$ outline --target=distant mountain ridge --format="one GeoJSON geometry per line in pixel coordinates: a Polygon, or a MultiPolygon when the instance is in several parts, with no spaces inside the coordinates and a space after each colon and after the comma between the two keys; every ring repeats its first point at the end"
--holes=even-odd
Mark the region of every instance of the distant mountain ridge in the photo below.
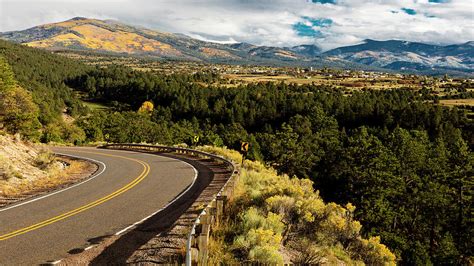
{"type": "Polygon", "coordinates": [[[352,46],[338,48],[328,51],[323,54],[327,57],[340,59],[372,66],[395,70],[403,70],[405,69],[418,70],[443,69],[448,70],[459,70],[473,73],[474,69],[474,42],[468,42],[463,44],[443,46],[412,42],[393,40],[385,41],[365,40],[364,43],[352,46]]]}
{"type": "MultiPolygon", "coordinates": [[[[297,46],[294,53],[290,48],[260,47],[249,44],[230,45],[207,42],[191,38],[182,34],[174,34],[151,30],[139,27],[131,26],[112,20],[100,20],[78,17],[62,22],[42,25],[25,30],[1,33],[0,38],[24,44],[29,46],[54,50],[92,50],[102,52],[122,53],[153,56],[170,59],[196,60],[203,61],[248,61],[253,62],[251,57],[255,57],[255,63],[267,59],[271,60],[306,59],[305,50],[310,52],[311,48],[303,48],[299,50],[297,46]]],[[[315,45],[312,50],[320,50],[315,45]]]]}
{"type": "Polygon", "coordinates": [[[457,45],[443,46],[393,40],[385,41],[366,40],[361,44],[334,49],[323,53],[320,48],[314,45],[301,45],[293,47],[280,47],[258,46],[246,43],[223,44],[201,41],[182,34],[175,34],[146,29],[146,28],[127,25],[117,21],[93,19],[78,17],[62,22],[42,25],[21,31],[16,31],[0,33],[0,38],[34,47],[52,50],[65,50],[88,51],[145,56],[167,59],[202,61],[216,63],[255,64],[260,65],[332,67],[372,70],[380,70],[385,69],[397,71],[410,71],[432,73],[453,71],[472,75],[474,71],[474,42],[457,45]]]}

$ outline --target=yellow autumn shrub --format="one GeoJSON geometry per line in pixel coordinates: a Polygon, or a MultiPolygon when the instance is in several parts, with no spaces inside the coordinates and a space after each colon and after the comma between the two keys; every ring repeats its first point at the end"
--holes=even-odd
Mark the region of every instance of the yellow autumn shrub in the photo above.
{"type": "Polygon", "coordinates": [[[240,153],[234,150],[229,150],[231,149],[217,147],[211,146],[205,145],[207,146],[201,146],[197,148],[198,150],[209,153],[217,155],[222,156],[236,163],[240,163],[242,159],[242,157],[240,153]]]}
{"type": "Polygon", "coordinates": [[[152,102],[150,101],[145,101],[141,106],[138,111],[140,113],[149,113],[153,112],[154,108],[154,106],[152,102]]]}
{"type": "MultiPolygon", "coordinates": [[[[291,178],[286,175],[279,175],[273,168],[267,167],[263,163],[246,160],[240,172],[240,178],[237,187],[238,193],[234,195],[229,207],[230,211],[227,221],[228,228],[213,233],[223,245],[215,253],[226,257],[233,254],[236,261],[245,262],[255,262],[271,264],[291,263],[312,264],[325,263],[329,264],[374,265],[390,265],[395,264],[396,258],[384,244],[380,243],[380,238],[363,239],[360,233],[362,225],[352,217],[356,207],[349,203],[344,206],[333,203],[325,203],[313,186],[313,182],[308,179],[291,178]],[[282,251],[286,254],[286,260],[283,260],[282,251]]],[[[201,147],[202,150],[231,158],[236,161],[241,158],[238,153],[224,149],[212,147],[201,147]]]]}

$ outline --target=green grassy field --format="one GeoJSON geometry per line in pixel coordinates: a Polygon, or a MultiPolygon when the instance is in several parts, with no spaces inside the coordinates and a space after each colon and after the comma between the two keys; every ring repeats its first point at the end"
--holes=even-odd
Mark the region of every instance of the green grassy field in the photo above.
{"type": "Polygon", "coordinates": [[[100,110],[105,111],[110,109],[110,107],[105,105],[101,103],[85,101],[82,101],[84,105],[88,107],[89,109],[93,111],[100,110]]]}

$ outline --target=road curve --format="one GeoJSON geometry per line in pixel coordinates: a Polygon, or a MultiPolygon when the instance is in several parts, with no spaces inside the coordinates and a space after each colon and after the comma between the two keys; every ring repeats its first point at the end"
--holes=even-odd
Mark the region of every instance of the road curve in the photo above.
{"type": "Polygon", "coordinates": [[[135,223],[163,208],[195,182],[198,173],[194,167],[183,161],[168,157],[128,151],[101,150],[93,148],[78,148],[62,147],[53,149],[55,152],[93,159],[99,162],[99,169],[96,175],[80,184],[36,200],[18,203],[9,207],[0,209],[0,265],[39,264],[54,261],[87,246],[98,239],[121,232],[135,223]]]}

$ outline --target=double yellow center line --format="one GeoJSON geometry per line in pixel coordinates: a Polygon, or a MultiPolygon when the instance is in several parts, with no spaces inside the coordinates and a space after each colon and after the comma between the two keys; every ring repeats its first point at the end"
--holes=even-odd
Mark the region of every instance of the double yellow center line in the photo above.
{"type": "Polygon", "coordinates": [[[95,201],[75,209],[54,217],[43,221],[33,225],[20,229],[0,236],[0,241],[6,240],[13,237],[24,234],[31,231],[44,227],[48,225],[62,220],[80,213],[106,202],[129,190],[135,186],[139,183],[148,175],[150,171],[150,167],[147,163],[140,160],[125,157],[121,156],[101,153],[80,151],[82,152],[101,155],[105,156],[114,157],[120,158],[137,162],[143,166],[143,170],[139,176],[123,187],[116,191],[110,194],[95,201]]]}

